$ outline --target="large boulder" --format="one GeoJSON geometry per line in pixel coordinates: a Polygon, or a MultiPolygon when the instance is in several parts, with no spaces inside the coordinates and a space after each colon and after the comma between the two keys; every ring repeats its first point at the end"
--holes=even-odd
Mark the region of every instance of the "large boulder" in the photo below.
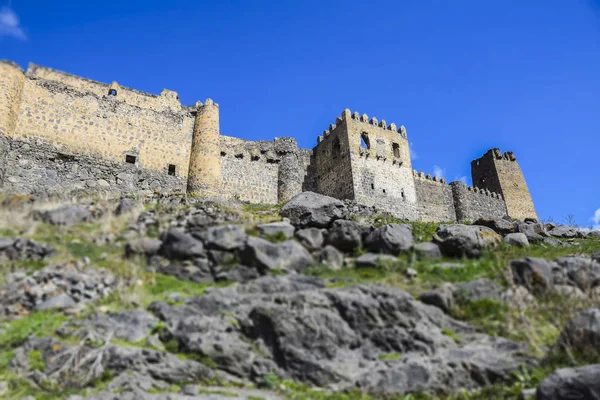
{"type": "Polygon", "coordinates": [[[325,265],[329,268],[334,270],[338,270],[342,268],[344,264],[344,255],[336,248],[330,245],[326,245],[325,247],[316,253],[317,261],[321,264],[325,265]]]}
{"type": "Polygon", "coordinates": [[[577,368],[565,368],[557,370],[543,380],[537,388],[536,397],[537,400],[600,400],[600,363],[577,368]]]}
{"type": "Polygon", "coordinates": [[[41,244],[32,240],[24,238],[18,238],[14,239],[8,238],[0,238],[0,259],[5,258],[12,260],[39,260],[44,259],[51,255],[54,251],[52,247],[47,245],[41,244]]]}
{"type": "Polygon", "coordinates": [[[454,225],[440,226],[434,236],[434,240],[440,247],[444,255],[455,257],[467,257],[472,258],[479,257],[482,249],[488,246],[497,244],[500,240],[500,236],[490,228],[482,226],[455,224],[454,225]]]}
{"type": "Polygon", "coordinates": [[[445,283],[440,287],[428,292],[423,293],[419,296],[419,300],[424,303],[429,305],[434,306],[442,310],[443,312],[448,313],[454,304],[454,295],[456,288],[453,284],[449,283],[445,283]]]}
{"type": "Polygon", "coordinates": [[[515,282],[520,285],[526,287],[529,291],[535,295],[540,295],[552,289],[554,284],[554,278],[553,271],[555,264],[540,258],[527,257],[524,259],[512,261],[510,265],[515,282]]]}
{"type": "Polygon", "coordinates": [[[300,271],[314,264],[313,256],[298,242],[290,240],[281,243],[275,244],[263,239],[255,237],[248,237],[246,246],[241,255],[241,260],[242,264],[252,266],[257,268],[264,273],[268,271],[279,270],[291,270],[300,271]]]}
{"type": "Polygon", "coordinates": [[[397,255],[404,253],[410,250],[413,244],[413,240],[411,226],[404,224],[388,224],[375,229],[366,236],[365,241],[365,247],[371,252],[392,254],[397,255]]]}
{"type": "Polygon", "coordinates": [[[335,220],[343,218],[346,213],[346,208],[343,202],[337,199],[312,192],[302,192],[295,196],[281,208],[280,216],[289,218],[290,222],[294,225],[301,228],[306,227],[317,227],[322,228],[327,227],[335,220]]]}
{"type": "Polygon", "coordinates": [[[505,235],[516,232],[517,228],[515,222],[509,221],[503,218],[494,219],[484,218],[480,218],[474,222],[474,225],[483,226],[489,227],[497,233],[501,235],[505,235]]]}
{"type": "Polygon", "coordinates": [[[501,299],[502,288],[495,282],[488,279],[482,278],[469,282],[455,284],[456,288],[454,295],[454,299],[465,301],[474,301],[487,300],[500,301],[501,299]]]}
{"type": "Polygon", "coordinates": [[[326,243],[335,247],[343,252],[352,252],[360,248],[362,244],[362,237],[363,227],[359,224],[357,222],[345,220],[335,220],[328,232],[326,239],[326,243]]]}
{"type": "Polygon", "coordinates": [[[569,257],[558,257],[555,261],[562,269],[563,276],[582,290],[586,291],[600,285],[600,263],[590,258],[579,256],[573,256],[569,257]]]}
{"type": "Polygon", "coordinates": [[[286,221],[275,221],[277,222],[266,223],[257,225],[256,228],[261,235],[269,236],[282,235],[287,239],[291,239],[294,235],[295,229],[293,225],[286,221]]]}

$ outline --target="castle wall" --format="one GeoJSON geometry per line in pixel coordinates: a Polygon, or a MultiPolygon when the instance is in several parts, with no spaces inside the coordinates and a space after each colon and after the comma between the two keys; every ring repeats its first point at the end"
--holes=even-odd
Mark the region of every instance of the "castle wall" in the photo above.
{"type": "Polygon", "coordinates": [[[0,147],[5,147],[7,151],[3,165],[6,169],[4,181],[0,188],[3,193],[12,193],[31,194],[40,197],[67,197],[72,195],[96,193],[105,193],[117,197],[123,194],[136,193],[140,195],[151,194],[157,191],[164,193],[185,191],[185,179],[165,174],[133,165],[114,162],[87,155],[66,155],[64,151],[40,139],[19,140],[0,136],[0,147]]]}
{"type": "Polygon", "coordinates": [[[397,130],[395,124],[388,125],[384,119],[380,122],[375,118],[368,119],[367,115],[359,116],[358,112],[351,115],[349,110],[345,110],[341,119],[346,122],[350,147],[351,162],[355,199],[359,203],[384,209],[399,218],[414,220],[418,220],[417,197],[413,176],[408,142],[404,126],[397,130]],[[361,147],[361,137],[368,139],[368,148],[361,147]]]}
{"type": "Polygon", "coordinates": [[[83,80],[78,84],[78,78],[50,70],[42,75],[51,78],[65,78],[60,81],[42,79],[39,72],[47,70],[38,68],[24,82],[19,115],[13,137],[19,140],[30,141],[34,138],[56,148],[58,152],[71,156],[83,156],[101,159],[127,168],[126,155],[135,157],[135,165],[142,169],[168,174],[169,164],[175,165],[175,175],[187,179],[194,118],[188,109],[179,105],[176,111],[171,93],[159,96],[147,95],[121,88],[116,96],[100,95],[100,88],[104,88],[108,94],[109,85],[83,80]]]}
{"type": "Polygon", "coordinates": [[[273,142],[263,141],[255,142],[221,135],[220,139],[221,153],[221,167],[223,183],[223,192],[232,197],[237,197],[241,200],[255,203],[274,204],[278,203],[278,176],[280,159],[275,152],[273,142]]]}
{"type": "Polygon", "coordinates": [[[456,217],[459,222],[466,221],[474,221],[480,218],[501,218],[507,215],[506,209],[506,205],[501,195],[487,190],[471,187],[467,187],[464,183],[457,181],[450,184],[452,191],[456,213],[456,217]]]}
{"type": "Polygon", "coordinates": [[[415,186],[417,195],[419,216],[421,221],[433,221],[437,222],[444,221],[456,221],[456,212],[454,204],[454,200],[451,186],[445,183],[445,179],[441,179],[413,171],[413,176],[415,180],[415,186]]]}

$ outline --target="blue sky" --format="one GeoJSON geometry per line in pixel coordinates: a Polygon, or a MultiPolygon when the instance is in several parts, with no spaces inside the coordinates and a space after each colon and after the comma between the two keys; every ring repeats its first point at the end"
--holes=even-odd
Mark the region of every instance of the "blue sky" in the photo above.
{"type": "Polygon", "coordinates": [[[77,1],[0,0],[0,58],[10,59],[25,67],[30,61],[100,81],[117,81],[122,85],[157,94],[164,88],[177,91],[184,105],[210,97],[220,104],[222,134],[256,140],[284,136],[296,137],[301,147],[313,148],[317,137],[345,108],[406,126],[414,154],[413,168],[430,173],[439,172],[450,181],[466,177],[470,183],[470,161],[493,147],[514,151],[523,170],[540,218],[561,221],[571,213],[582,226],[600,225],[600,0],[514,0],[308,1],[275,0],[269,1],[166,1],[142,0],[87,2],[77,1]]]}

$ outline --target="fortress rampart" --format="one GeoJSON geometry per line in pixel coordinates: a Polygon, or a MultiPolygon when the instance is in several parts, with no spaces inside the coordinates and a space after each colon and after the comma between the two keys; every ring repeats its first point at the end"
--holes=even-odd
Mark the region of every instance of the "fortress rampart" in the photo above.
{"type": "Polygon", "coordinates": [[[456,181],[448,185],[444,180],[412,170],[406,127],[345,109],[323,133],[313,150],[299,149],[295,139],[283,137],[268,141],[249,141],[223,135],[220,131],[219,105],[209,99],[189,107],[181,105],[176,92],[165,89],[157,96],[121,86],[116,82],[105,84],[31,64],[26,72],[12,62],[0,61],[0,186],[3,193],[17,192],[45,196],[97,192],[121,193],[186,192],[193,195],[234,197],[252,203],[281,203],[306,190],[377,207],[407,220],[455,221],[508,215],[519,218],[536,217],[529,191],[513,153],[492,149],[471,164],[474,189],[456,181]]]}

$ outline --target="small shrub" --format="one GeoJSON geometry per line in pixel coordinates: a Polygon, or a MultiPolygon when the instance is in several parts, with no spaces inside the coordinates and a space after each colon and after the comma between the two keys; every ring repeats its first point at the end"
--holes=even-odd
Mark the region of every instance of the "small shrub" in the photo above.
{"type": "Polygon", "coordinates": [[[378,356],[379,359],[382,360],[396,360],[400,358],[402,354],[395,352],[391,353],[383,353],[378,356]]]}

